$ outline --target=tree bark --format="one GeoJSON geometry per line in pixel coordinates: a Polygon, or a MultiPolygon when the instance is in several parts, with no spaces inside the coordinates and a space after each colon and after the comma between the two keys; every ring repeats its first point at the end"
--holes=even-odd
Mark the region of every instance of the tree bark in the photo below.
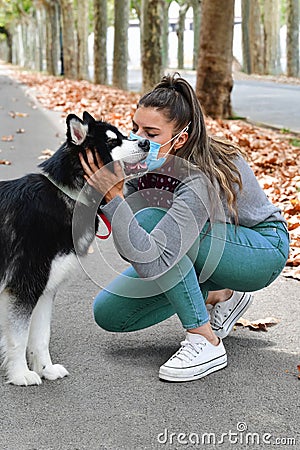
{"type": "Polygon", "coordinates": [[[115,15],[114,30],[114,45],[113,68],[113,85],[123,90],[127,90],[128,86],[127,74],[128,56],[128,36],[129,14],[129,0],[115,0],[114,4],[115,6],[114,11],[115,15]]]}
{"type": "Polygon", "coordinates": [[[257,0],[242,0],[242,37],[243,59],[243,69],[247,74],[254,73],[263,74],[263,40],[261,16],[259,1],[257,0]]]}
{"type": "Polygon", "coordinates": [[[232,71],[232,66],[233,56],[232,51],[233,35],[234,13],[234,0],[227,0],[222,3],[221,9],[219,0],[203,0],[202,5],[202,16],[200,36],[200,41],[199,58],[197,72],[196,93],[206,113],[214,118],[227,118],[232,116],[231,99],[231,91],[233,86],[232,71]]]}
{"type": "Polygon", "coordinates": [[[280,40],[279,31],[280,27],[279,20],[279,0],[265,0],[264,3],[264,73],[267,74],[276,75],[280,74],[281,70],[280,61],[280,40]]]}
{"type": "Polygon", "coordinates": [[[287,0],[287,38],[286,42],[287,56],[287,76],[292,77],[299,77],[299,0],[287,0]]]}
{"type": "Polygon", "coordinates": [[[194,33],[193,54],[193,71],[197,68],[199,52],[199,39],[200,35],[201,17],[201,1],[203,0],[192,0],[193,14],[193,29],[194,33]]]}
{"type": "Polygon", "coordinates": [[[143,92],[149,91],[151,89],[160,81],[163,71],[162,62],[162,47],[161,43],[162,23],[161,17],[162,17],[162,0],[142,0],[142,71],[143,83],[142,88],[143,92]]]}
{"type": "Polygon", "coordinates": [[[169,1],[165,1],[164,3],[163,1],[163,21],[162,30],[163,28],[162,37],[162,64],[163,68],[164,68],[168,67],[169,63],[169,45],[168,41],[169,37],[169,11],[170,3],[169,1]]]}
{"type": "Polygon", "coordinates": [[[250,46],[250,32],[249,28],[250,16],[250,1],[252,0],[242,0],[242,44],[243,66],[243,71],[248,74],[252,73],[251,61],[250,46]]]}
{"type": "Polygon", "coordinates": [[[108,80],[107,69],[107,52],[106,48],[107,38],[107,4],[106,0],[94,0],[94,83],[106,85],[108,80]]]}
{"type": "Polygon", "coordinates": [[[8,29],[6,27],[0,26],[0,33],[1,33],[5,34],[7,42],[8,53],[7,54],[7,61],[8,63],[12,63],[13,61],[13,52],[12,35],[8,29]]]}
{"type": "Polygon", "coordinates": [[[43,72],[44,68],[44,67],[43,63],[45,50],[45,37],[46,17],[45,10],[42,8],[37,8],[36,13],[36,18],[37,40],[37,44],[38,48],[36,54],[37,63],[36,65],[39,71],[43,72]]]}
{"type": "Polygon", "coordinates": [[[179,14],[176,33],[177,33],[178,42],[177,57],[177,63],[178,69],[184,69],[184,38],[185,24],[185,20],[186,14],[190,6],[189,2],[184,2],[184,4],[180,5],[179,14]]]}
{"type": "Polygon", "coordinates": [[[61,11],[62,21],[62,31],[63,51],[64,73],[65,77],[72,79],[76,79],[77,75],[77,54],[76,50],[77,48],[75,36],[75,28],[74,15],[73,0],[60,0],[61,11]]]}
{"type": "Polygon", "coordinates": [[[79,80],[86,80],[89,78],[88,73],[88,7],[89,3],[85,1],[81,1],[79,0],[77,4],[78,17],[77,22],[78,49],[78,67],[77,71],[79,80]]]}
{"type": "Polygon", "coordinates": [[[60,50],[59,41],[59,4],[55,1],[44,1],[46,17],[46,68],[47,72],[51,75],[58,75],[58,63],[60,50]]]}

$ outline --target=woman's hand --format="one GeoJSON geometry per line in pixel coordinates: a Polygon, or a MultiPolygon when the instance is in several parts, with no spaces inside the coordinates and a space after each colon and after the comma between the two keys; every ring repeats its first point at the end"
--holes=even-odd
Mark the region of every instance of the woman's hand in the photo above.
{"type": "Polygon", "coordinates": [[[96,165],[91,150],[87,150],[86,154],[87,156],[88,163],[86,163],[82,155],[83,154],[79,154],[80,161],[82,166],[85,173],[84,177],[87,181],[93,188],[99,192],[104,195],[105,200],[108,202],[116,196],[121,196],[119,197],[124,198],[123,194],[124,176],[122,169],[118,161],[114,162],[114,173],[107,169],[101,160],[98,154],[96,153],[97,164],[96,165]]]}

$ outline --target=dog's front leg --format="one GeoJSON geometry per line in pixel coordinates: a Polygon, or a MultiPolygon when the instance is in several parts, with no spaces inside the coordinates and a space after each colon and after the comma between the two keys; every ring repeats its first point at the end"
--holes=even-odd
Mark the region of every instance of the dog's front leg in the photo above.
{"type": "Polygon", "coordinates": [[[4,357],[3,366],[5,367],[7,374],[7,382],[16,385],[26,386],[29,385],[37,385],[41,384],[41,378],[37,373],[28,369],[26,358],[26,349],[28,338],[30,320],[30,316],[27,311],[23,309],[20,303],[8,292],[4,290],[0,296],[0,308],[2,336],[1,341],[1,349],[4,357]]]}
{"type": "Polygon", "coordinates": [[[27,354],[30,367],[43,378],[50,380],[55,380],[68,375],[68,371],[60,364],[52,364],[52,362],[49,350],[50,333],[50,329],[52,310],[53,301],[55,293],[47,291],[40,297],[33,311],[31,319],[29,337],[28,341],[27,354]]]}

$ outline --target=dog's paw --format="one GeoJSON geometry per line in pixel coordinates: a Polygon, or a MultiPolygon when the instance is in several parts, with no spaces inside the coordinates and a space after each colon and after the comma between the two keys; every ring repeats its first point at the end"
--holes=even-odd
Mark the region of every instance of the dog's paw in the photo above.
{"type": "Polygon", "coordinates": [[[68,371],[61,365],[59,364],[55,364],[53,365],[48,365],[44,367],[43,368],[40,373],[42,378],[44,378],[48,380],[55,380],[69,375],[68,371]]]}
{"type": "Polygon", "coordinates": [[[16,385],[21,386],[38,385],[42,384],[42,381],[40,377],[36,372],[28,370],[25,371],[25,372],[13,374],[14,375],[8,375],[7,379],[8,377],[7,383],[16,385]]]}

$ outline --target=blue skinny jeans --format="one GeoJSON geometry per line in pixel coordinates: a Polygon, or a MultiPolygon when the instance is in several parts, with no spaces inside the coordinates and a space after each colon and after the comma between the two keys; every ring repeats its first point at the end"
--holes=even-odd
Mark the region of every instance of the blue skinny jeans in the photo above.
{"type": "MultiPolygon", "coordinates": [[[[208,322],[209,318],[205,304],[208,292],[227,288],[239,291],[251,291],[259,290],[269,285],[278,277],[285,265],[288,257],[289,247],[289,237],[285,224],[281,222],[265,222],[250,228],[225,224],[225,233],[220,233],[220,237],[214,238],[218,233],[213,232],[208,222],[194,245],[189,251],[177,264],[164,274],[155,279],[149,280],[140,278],[132,266],[127,269],[117,277],[104,289],[96,297],[94,303],[94,316],[98,325],[106,330],[114,332],[126,332],[139,330],[157,324],[173,315],[177,314],[184,328],[191,329],[196,328],[208,322]],[[199,275],[205,266],[209,268],[210,259],[214,268],[209,278],[199,282],[199,275]],[[214,253],[220,253],[220,244],[222,252],[217,264],[214,261],[214,253]]],[[[136,213],[137,222],[149,233],[162,218],[166,211],[158,208],[147,208],[136,213]]],[[[217,230],[220,225],[216,224],[217,230]]]]}

